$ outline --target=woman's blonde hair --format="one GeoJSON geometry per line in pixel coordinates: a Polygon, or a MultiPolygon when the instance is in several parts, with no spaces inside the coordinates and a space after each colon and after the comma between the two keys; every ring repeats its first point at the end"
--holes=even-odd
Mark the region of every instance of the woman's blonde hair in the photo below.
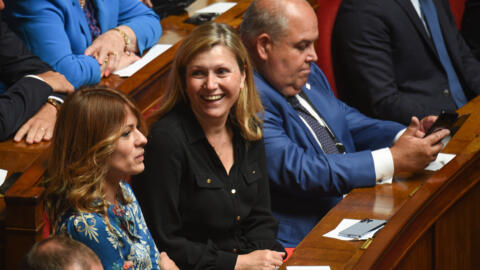
{"type": "Polygon", "coordinates": [[[227,47],[235,56],[241,72],[245,74],[245,81],[244,88],[240,90],[239,98],[231,109],[229,121],[240,128],[243,137],[248,140],[257,140],[262,138],[262,121],[259,114],[263,113],[263,108],[254,83],[252,67],[247,51],[239,37],[232,28],[227,25],[209,22],[195,28],[183,42],[177,51],[170,73],[170,80],[167,93],[163,100],[163,103],[153,117],[156,120],[171,110],[175,105],[181,101],[188,103],[188,99],[186,93],[186,70],[187,66],[194,57],[200,53],[204,52],[218,45],[227,47]]]}
{"type": "MultiPolygon", "coordinates": [[[[106,175],[109,169],[108,160],[115,149],[116,143],[122,132],[121,128],[126,120],[127,109],[131,111],[136,117],[141,131],[145,134],[146,128],[140,113],[134,104],[122,93],[111,89],[97,87],[77,91],[67,98],[59,112],[51,145],[51,155],[46,178],[44,182],[46,188],[45,197],[45,207],[49,220],[53,227],[60,216],[68,210],[73,210],[81,212],[92,212],[105,215],[109,224],[106,214],[108,208],[104,197],[103,188],[106,175]]],[[[127,203],[128,198],[120,198],[127,203]]]]}

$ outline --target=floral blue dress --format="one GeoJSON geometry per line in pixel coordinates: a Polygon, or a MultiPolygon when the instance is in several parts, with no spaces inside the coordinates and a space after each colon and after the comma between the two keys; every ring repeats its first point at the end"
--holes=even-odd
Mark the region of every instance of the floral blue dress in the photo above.
{"type": "Polygon", "coordinates": [[[63,215],[57,224],[57,233],[65,233],[69,235],[74,239],[83,243],[89,247],[98,255],[102,262],[104,269],[122,270],[125,261],[132,261],[134,265],[132,269],[159,269],[159,253],[148,229],[140,208],[134,195],[129,185],[124,182],[119,183],[124,196],[132,202],[124,205],[120,203],[118,207],[110,205],[107,213],[113,231],[108,227],[104,216],[99,214],[73,211],[69,211],[63,215]]]}

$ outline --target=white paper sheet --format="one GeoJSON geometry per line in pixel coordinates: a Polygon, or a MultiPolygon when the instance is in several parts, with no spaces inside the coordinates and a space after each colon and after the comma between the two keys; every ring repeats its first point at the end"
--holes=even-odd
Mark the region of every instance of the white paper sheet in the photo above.
{"type": "Polygon", "coordinates": [[[328,266],[287,266],[286,269],[289,270],[330,270],[330,267],[328,266]]]}
{"type": "Polygon", "coordinates": [[[195,11],[195,13],[214,13],[221,14],[225,12],[237,4],[237,3],[226,2],[222,2],[220,3],[215,3],[199,10],[195,11]]]}
{"type": "Polygon", "coordinates": [[[167,44],[156,44],[139,60],[128,66],[120,70],[115,71],[114,74],[115,74],[121,77],[129,77],[139,70],[144,66],[161,54],[171,47],[173,45],[167,44]]]}
{"type": "Polygon", "coordinates": [[[2,185],[6,179],[7,174],[7,170],[0,169],[0,185],[2,185]]]}
{"type": "Polygon", "coordinates": [[[437,156],[436,160],[430,163],[425,169],[426,170],[432,171],[436,171],[440,169],[445,165],[451,161],[456,155],[454,154],[439,153],[437,156]]]}
{"type": "Polygon", "coordinates": [[[362,237],[358,239],[354,238],[339,236],[339,232],[358,222],[360,222],[360,220],[356,219],[343,219],[335,229],[323,235],[323,236],[331,238],[333,238],[346,241],[357,240],[366,240],[369,238],[373,237],[374,234],[384,226],[382,226],[366,234],[362,237]]]}

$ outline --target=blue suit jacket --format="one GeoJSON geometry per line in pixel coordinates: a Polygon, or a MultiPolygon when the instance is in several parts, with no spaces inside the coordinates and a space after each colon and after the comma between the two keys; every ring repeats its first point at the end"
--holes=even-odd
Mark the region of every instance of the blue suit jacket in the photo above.
{"type": "Polygon", "coordinates": [[[332,131],[345,146],[347,154],[325,154],[296,112],[281,94],[270,86],[263,78],[256,74],[255,81],[265,108],[264,123],[264,136],[266,151],[268,173],[271,181],[272,207],[275,217],[280,221],[278,237],[279,241],[286,247],[296,246],[327,212],[341,199],[343,194],[348,193],[351,189],[359,187],[374,186],[376,178],[371,150],[390,146],[395,136],[404,126],[394,122],[377,120],[367,117],[335,98],[325,77],[317,65],[312,64],[311,71],[308,81],[310,91],[303,86],[303,90],[332,131]]]}
{"type": "MultiPolygon", "coordinates": [[[[53,67],[57,71],[65,75],[68,80],[77,88],[83,85],[90,85],[100,83],[100,67],[98,63],[93,57],[83,55],[86,48],[92,44],[91,32],[85,15],[77,0],[8,0],[3,15],[10,26],[20,36],[31,51],[53,67]]],[[[138,46],[141,54],[143,50],[152,46],[157,42],[161,34],[161,26],[158,16],[151,10],[137,0],[93,0],[97,11],[97,19],[102,32],[103,33],[119,25],[129,26],[136,34],[138,46]]]]}

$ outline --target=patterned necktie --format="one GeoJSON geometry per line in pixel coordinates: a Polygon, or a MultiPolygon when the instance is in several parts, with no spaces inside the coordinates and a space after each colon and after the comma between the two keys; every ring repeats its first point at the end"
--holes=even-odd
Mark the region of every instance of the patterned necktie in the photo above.
{"type": "Polygon", "coordinates": [[[454,100],[458,108],[461,107],[467,103],[467,99],[464,93],[458,77],[455,71],[451,61],[450,57],[446,48],[442,32],[440,26],[436,9],[432,1],[433,0],[419,0],[421,9],[429,29],[434,44],[442,65],[447,75],[448,80],[451,93],[454,100]]]}
{"type": "Polygon", "coordinates": [[[100,29],[98,21],[96,19],[96,11],[91,0],[87,0],[85,1],[85,5],[83,8],[89,27],[91,31],[92,39],[92,41],[96,39],[100,34],[101,36],[101,29],[100,29]]]}
{"type": "Polygon", "coordinates": [[[292,106],[298,113],[301,118],[305,120],[315,134],[317,138],[320,143],[323,150],[326,154],[336,154],[340,153],[336,146],[336,144],[334,140],[326,128],[319,123],[300,103],[296,97],[292,95],[292,97],[287,98],[288,101],[292,106]]]}

